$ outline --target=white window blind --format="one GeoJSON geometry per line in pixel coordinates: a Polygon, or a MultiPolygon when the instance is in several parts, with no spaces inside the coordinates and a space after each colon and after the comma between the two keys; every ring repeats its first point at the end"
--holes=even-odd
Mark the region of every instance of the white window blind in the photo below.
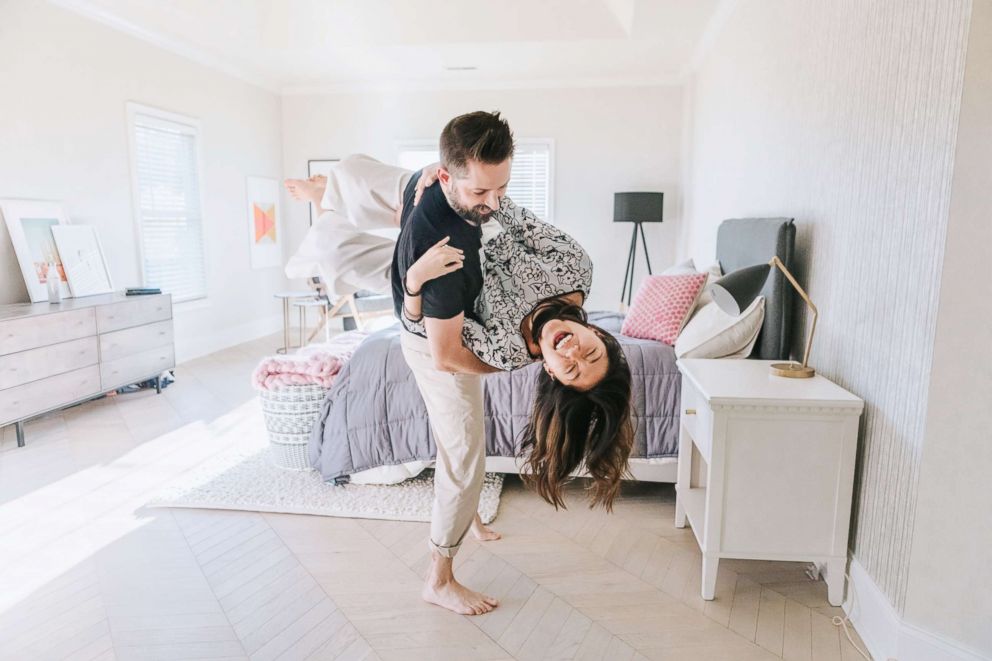
{"type": "MultiPolygon", "coordinates": [[[[531,210],[537,217],[549,222],[553,220],[552,201],[553,197],[552,184],[553,143],[549,140],[517,140],[515,147],[515,152],[511,169],[511,180],[506,194],[518,205],[531,210]]],[[[413,171],[438,161],[440,155],[437,147],[423,141],[412,141],[399,146],[398,165],[413,171]]]]}
{"type": "Polygon", "coordinates": [[[511,179],[506,193],[517,205],[530,209],[538,218],[552,223],[551,194],[551,145],[549,141],[519,141],[516,145],[512,164],[511,179]]]}
{"type": "Polygon", "coordinates": [[[161,288],[163,292],[172,294],[174,303],[206,297],[205,253],[199,171],[199,135],[195,120],[187,121],[147,108],[131,104],[129,111],[132,146],[132,161],[135,205],[139,230],[143,280],[144,286],[161,288]]]}

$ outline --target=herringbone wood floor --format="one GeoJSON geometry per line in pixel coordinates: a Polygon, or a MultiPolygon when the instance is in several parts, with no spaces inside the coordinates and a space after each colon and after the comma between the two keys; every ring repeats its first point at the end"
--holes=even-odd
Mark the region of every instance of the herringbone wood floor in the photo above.
{"type": "Polygon", "coordinates": [[[827,605],[825,584],[808,580],[799,564],[734,561],[721,563],[716,600],[707,603],[699,597],[700,557],[690,530],[674,529],[672,485],[631,484],[613,516],[581,505],[581,483],[574,486],[571,509],[557,513],[509,477],[495,525],[505,539],[483,545],[468,541],[457,559],[457,575],[470,586],[498,596],[503,604],[494,613],[474,618],[458,616],[421,602],[418,595],[426,563],[426,524],[221,511],[144,509],[142,505],[161,485],[183,471],[261,431],[261,420],[247,378],[256,361],[279,342],[273,337],[235,347],[179,366],[177,382],[161,394],[143,393],[98,400],[29,423],[27,448],[17,449],[11,426],[0,437],[0,658],[5,659],[609,659],[757,660],[774,659],[846,660],[860,658],[829,618],[841,611],[827,605]]]}

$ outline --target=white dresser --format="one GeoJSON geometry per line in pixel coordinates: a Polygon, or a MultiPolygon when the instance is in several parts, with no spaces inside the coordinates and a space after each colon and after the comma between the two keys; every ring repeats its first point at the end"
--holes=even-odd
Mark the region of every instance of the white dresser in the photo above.
{"type": "Polygon", "coordinates": [[[719,558],[731,558],[814,562],[825,575],[830,603],[839,606],[843,597],[859,420],[863,407],[862,400],[820,375],[805,380],[771,376],[767,365],[772,361],[683,359],[677,362],[682,375],[680,439],[675,526],[683,527],[688,519],[702,552],[702,598],[714,599],[719,558]]]}
{"type": "Polygon", "coordinates": [[[171,299],[170,295],[128,296],[119,293],[65,300],[61,303],[29,303],[0,306],[0,426],[16,424],[18,446],[24,446],[23,422],[31,417],[92,398],[125,385],[158,377],[162,372],[175,366],[171,299]]]}

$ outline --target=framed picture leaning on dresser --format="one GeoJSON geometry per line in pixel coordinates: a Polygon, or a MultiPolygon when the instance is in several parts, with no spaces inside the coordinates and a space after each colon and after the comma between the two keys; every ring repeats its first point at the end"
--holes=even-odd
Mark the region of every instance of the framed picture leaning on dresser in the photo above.
{"type": "Polygon", "coordinates": [[[59,278],[62,298],[70,297],[70,289],[52,232],[52,227],[68,225],[68,220],[60,202],[14,199],[1,199],[0,206],[21,270],[31,303],[48,301],[47,284],[48,276],[53,275],[59,278]],[[55,264],[55,274],[49,274],[50,264],[55,264]]]}

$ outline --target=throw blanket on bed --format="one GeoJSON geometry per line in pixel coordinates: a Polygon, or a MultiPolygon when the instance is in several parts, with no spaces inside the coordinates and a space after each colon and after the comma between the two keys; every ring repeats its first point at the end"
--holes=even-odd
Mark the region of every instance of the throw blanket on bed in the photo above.
{"type": "MultiPolygon", "coordinates": [[[[375,333],[367,338],[343,367],[326,397],[309,442],[310,462],[328,482],[363,470],[413,461],[433,461],[436,450],[423,401],[401,351],[398,327],[375,333]]],[[[636,434],[633,457],[669,457],[677,455],[680,379],[672,347],[653,341],[618,336],[630,365],[633,377],[632,403],[635,413],[636,434]]],[[[487,456],[516,456],[518,442],[531,410],[539,362],[520,370],[489,375],[484,378],[487,456]]],[[[617,313],[590,313],[590,321],[616,334],[623,318],[617,313]]]]}
{"type": "Polygon", "coordinates": [[[255,369],[252,376],[252,381],[255,388],[262,390],[270,390],[292,385],[318,385],[324,388],[331,388],[339,371],[369,334],[361,331],[351,331],[339,335],[329,342],[312,344],[300,349],[296,354],[272,356],[263,359],[255,369]]]}

